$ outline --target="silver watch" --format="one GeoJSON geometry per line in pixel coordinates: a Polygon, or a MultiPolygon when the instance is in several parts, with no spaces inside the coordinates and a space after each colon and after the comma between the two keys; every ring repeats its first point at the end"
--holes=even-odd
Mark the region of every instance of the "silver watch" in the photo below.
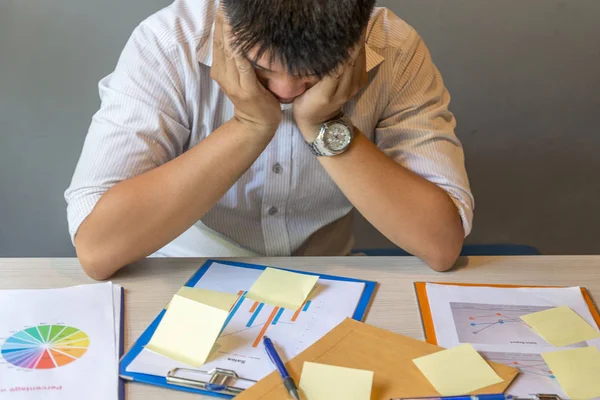
{"type": "Polygon", "coordinates": [[[312,143],[307,142],[312,152],[317,156],[334,156],[344,153],[349,147],[352,141],[354,134],[354,127],[349,118],[342,116],[323,124],[317,137],[312,143]]]}

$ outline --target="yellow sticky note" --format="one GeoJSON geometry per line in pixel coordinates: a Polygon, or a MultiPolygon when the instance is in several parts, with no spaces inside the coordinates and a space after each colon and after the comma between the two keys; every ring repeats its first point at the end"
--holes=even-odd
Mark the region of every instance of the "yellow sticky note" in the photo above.
{"type": "Polygon", "coordinates": [[[294,310],[299,309],[310,293],[318,279],[318,276],[308,275],[291,272],[273,268],[266,268],[247,293],[246,298],[272,305],[294,310]]]}
{"type": "Polygon", "coordinates": [[[566,346],[600,337],[600,333],[590,325],[581,317],[567,306],[561,306],[554,308],[522,316],[520,317],[529,325],[545,340],[549,343],[555,346],[566,346]]]}
{"type": "Polygon", "coordinates": [[[470,344],[463,344],[456,347],[435,353],[412,360],[419,369],[440,394],[444,396],[450,396],[463,395],[488,386],[502,382],[503,380],[489,365],[470,344]]]}
{"type": "Polygon", "coordinates": [[[299,387],[307,400],[330,400],[334,399],[355,400],[370,400],[372,387],[373,376],[373,372],[369,371],[308,362],[304,362],[299,387]]]}
{"type": "Polygon", "coordinates": [[[600,351],[595,347],[585,347],[540,354],[544,359],[558,381],[564,391],[571,399],[576,400],[590,399],[600,397],[600,351]]]}
{"type": "Polygon", "coordinates": [[[176,294],[172,300],[169,307],[146,348],[174,360],[179,361],[194,367],[199,367],[205,363],[214,345],[229,314],[228,310],[210,306],[176,294]]]}
{"type": "MultiPolygon", "coordinates": [[[[199,288],[195,288],[183,286],[176,294],[177,295],[214,307],[227,311],[229,311],[239,297],[235,294],[213,291],[199,288]]],[[[170,303],[164,308],[168,310],[170,303]]]]}

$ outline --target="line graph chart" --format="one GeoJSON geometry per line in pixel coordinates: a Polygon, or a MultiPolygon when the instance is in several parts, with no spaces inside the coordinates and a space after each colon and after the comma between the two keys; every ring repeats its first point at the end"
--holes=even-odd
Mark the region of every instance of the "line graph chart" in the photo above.
{"type": "Polygon", "coordinates": [[[460,343],[472,343],[502,345],[549,345],[524,322],[519,316],[552,308],[551,306],[522,306],[490,304],[450,302],[450,306],[460,343]]]}
{"type": "Polygon", "coordinates": [[[555,376],[543,359],[540,354],[528,353],[516,353],[494,352],[479,352],[487,360],[518,368],[523,374],[539,376],[554,380],[555,376]]]}
{"type": "Polygon", "coordinates": [[[525,322],[506,315],[500,312],[494,314],[474,317],[473,316],[469,317],[470,322],[471,320],[470,326],[474,327],[473,330],[473,334],[477,334],[484,330],[499,324],[500,325],[511,323],[519,323],[528,326],[525,322]]]}
{"type": "Polygon", "coordinates": [[[531,353],[482,351],[479,353],[487,360],[507,365],[519,369],[520,373],[510,387],[508,393],[520,397],[532,397],[539,393],[556,393],[564,399],[568,397],[563,393],[558,381],[555,377],[552,371],[544,361],[540,354],[531,353]]]}

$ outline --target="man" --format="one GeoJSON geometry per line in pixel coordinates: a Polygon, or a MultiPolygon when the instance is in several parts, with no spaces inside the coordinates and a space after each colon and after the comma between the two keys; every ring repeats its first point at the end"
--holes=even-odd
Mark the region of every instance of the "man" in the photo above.
{"type": "Polygon", "coordinates": [[[135,29],[113,73],[99,83],[102,106],[94,117],[71,186],[66,192],[70,232],[84,270],[93,278],[105,279],[123,266],[147,256],[346,255],[353,248],[350,214],[354,206],[387,238],[441,272],[451,268],[471,227],[473,205],[460,144],[453,131],[456,122],[448,110],[449,96],[425,46],[414,30],[386,9],[374,9],[374,0],[221,0],[179,0],[151,17],[135,29]]]}

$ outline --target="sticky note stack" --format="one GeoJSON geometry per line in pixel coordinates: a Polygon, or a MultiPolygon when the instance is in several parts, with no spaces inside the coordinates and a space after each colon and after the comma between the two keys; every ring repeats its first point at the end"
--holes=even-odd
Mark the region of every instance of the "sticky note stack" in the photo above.
{"type": "Polygon", "coordinates": [[[299,386],[306,399],[313,400],[330,400],[334,399],[355,400],[370,400],[371,396],[373,377],[373,372],[369,371],[308,362],[304,362],[299,386]]]}
{"type": "Polygon", "coordinates": [[[300,308],[313,289],[318,279],[318,276],[302,274],[273,268],[266,268],[247,293],[246,298],[272,305],[294,310],[296,310],[300,308]]]}
{"type": "Polygon", "coordinates": [[[159,354],[195,367],[199,367],[206,362],[229,314],[231,308],[237,299],[236,295],[201,289],[183,287],[172,299],[165,314],[146,348],[159,354]]]}
{"type": "Polygon", "coordinates": [[[600,337],[600,333],[589,324],[580,316],[567,306],[562,306],[522,316],[520,317],[545,340],[552,345],[559,347],[566,346],[600,337]]]}
{"type": "Polygon", "coordinates": [[[572,399],[590,399],[600,397],[600,351],[595,347],[585,347],[561,351],[546,353],[542,353],[542,356],[554,374],[565,393],[572,399]]]}
{"type": "MultiPolygon", "coordinates": [[[[573,399],[589,399],[600,397],[600,351],[595,347],[584,347],[553,352],[547,352],[541,354],[566,394],[573,399]]],[[[595,339],[600,338],[600,332],[567,306],[562,306],[526,315],[521,317],[533,330],[549,343],[557,347],[567,346],[595,339]]]]}
{"type": "Polygon", "coordinates": [[[414,359],[413,361],[419,369],[439,393],[444,396],[451,396],[464,395],[491,385],[502,382],[503,380],[478,353],[471,344],[463,344],[456,347],[414,359]]]}
{"type": "MultiPolygon", "coordinates": [[[[154,352],[197,368],[206,363],[215,347],[216,342],[238,297],[237,295],[203,289],[187,287],[182,287],[172,299],[166,307],[166,312],[146,348],[154,352]]],[[[297,273],[271,268],[267,268],[254,283],[246,295],[246,298],[262,302],[279,307],[295,310],[300,308],[316,284],[318,276],[297,273]]]]}

